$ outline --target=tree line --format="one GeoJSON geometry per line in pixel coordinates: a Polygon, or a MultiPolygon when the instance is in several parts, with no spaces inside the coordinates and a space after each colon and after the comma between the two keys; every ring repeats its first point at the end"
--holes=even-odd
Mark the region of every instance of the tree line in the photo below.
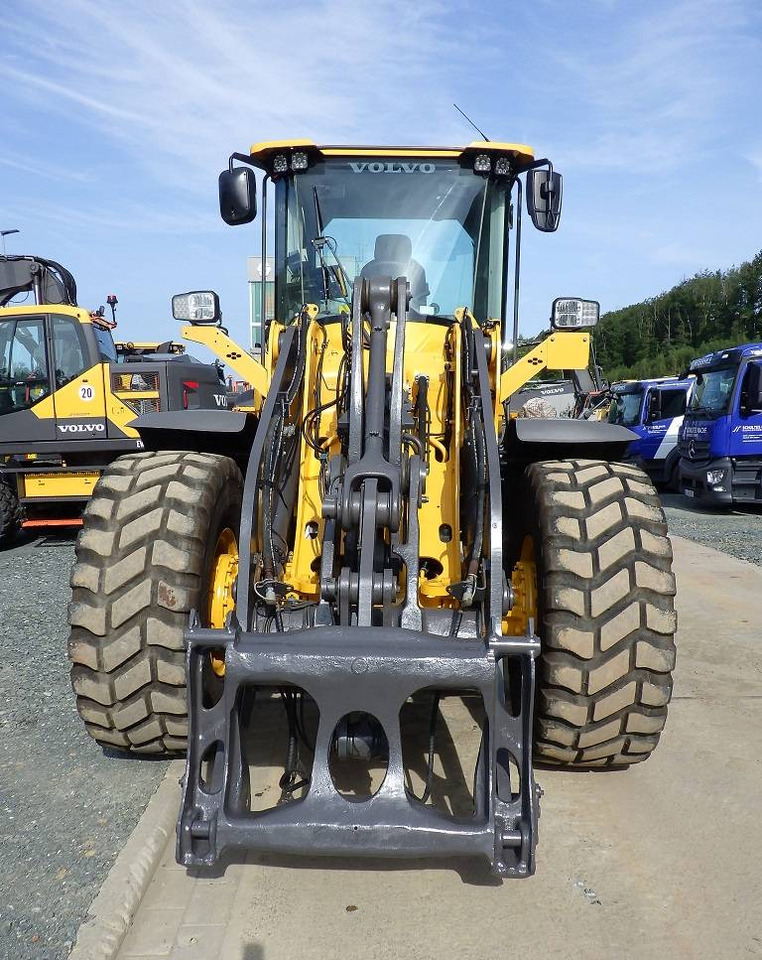
{"type": "Polygon", "coordinates": [[[622,379],[642,379],[683,373],[692,359],[710,352],[742,343],[762,340],[762,250],[752,260],[727,270],[701,272],[653,298],[604,314],[593,332],[593,345],[597,362],[611,382],[622,379]]]}

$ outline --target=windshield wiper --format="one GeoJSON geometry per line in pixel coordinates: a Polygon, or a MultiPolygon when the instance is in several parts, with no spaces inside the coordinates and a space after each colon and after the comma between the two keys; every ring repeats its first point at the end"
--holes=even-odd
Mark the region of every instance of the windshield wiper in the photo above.
{"type": "Polygon", "coordinates": [[[707,414],[721,416],[725,408],[716,408],[710,407],[700,404],[689,407],[689,412],[692,414],[701,412],[707,414]]]}
{"type": "Polygon", "coordinates": [[[324,249],[327,248],[331,253],[338,267],[338,273],[334,271],[334,276],[338,284],[341,295],[345,302],[349,306],[349,287],[348,276],[337,254],[337,245],[335,239],[325,236],[325,228],[319,201],[317,186],[313,186],[313,195],[316,225],[320,234],[311,241],[317,251],[320,259],[324,298],[327,309],[329,298],[329,287],[331,272],[325,258],[324,249]]]}

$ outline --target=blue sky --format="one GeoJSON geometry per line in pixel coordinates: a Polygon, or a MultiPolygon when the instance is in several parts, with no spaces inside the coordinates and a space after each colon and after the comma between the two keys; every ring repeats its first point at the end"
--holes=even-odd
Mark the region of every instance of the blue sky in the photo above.
{"type": "Polygon", "coordinates": [[[168,310],[171,293],[196,288],[217,288],[230,333],[248,343],[246,257],[258,253],[258,227],[228,228],[218,219],[216,178],[232,150],[245,151],[253,141],[294,136],[335,143],[468,143],[474,135],[450,104],[457,101],[493,139],[529,143],[566,177],[562,228],[552,236],[525,229],[521,331],[535,333],[545,322],[554,296],[587,295],[609,310],[656,294],[697,271],[740,263],[762,249],[762,6],[755,0],[602,0],[466,3],[396,0],[315,0],[307,2],[168,0],[3,0],[0,14],[0,229],[21,228],[8,242],[8,251],[40,253],[66,264],[78,279],[81,304],[95,307],[117,292],[122,337],[163,339],[177,332],[168,310]]]}

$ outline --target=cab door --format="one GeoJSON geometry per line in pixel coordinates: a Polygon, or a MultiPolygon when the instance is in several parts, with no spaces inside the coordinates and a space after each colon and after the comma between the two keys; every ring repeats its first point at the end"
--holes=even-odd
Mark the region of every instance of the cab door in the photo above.
{"type": "Polygon", "coordinates": [[[106,402],[103,373],[95,341],[89,324],[83,324],[73,317],[62,314],[51,314],[49,318],[52,353],[52,371],[55,388],[53,396],[57,437],[66,441],[103,440],[107,439],[106,420],[106,402]]]}
{"type": "Polygon", "coordinates": [[[667,424],[665,420],[657,417],[658,387],[650,387],[647,392],[642,410],[642,426],[640,431],[642,438],[640,446],[640,453],[644,461],[648,462],[653,460],[667,430],[667,424]]]}
{"type": "Polygon", "coordinates": [[[0,447],[16,449],[33,452],[35,443],[55,440],[57,431],[50,401],[52,382],[47,317],[43,314],[37,315],[25,314],[4,315],[0,322],[0,447]]]}
{"type": "Polygon", "coordinates": [[[686,407],[687,389],[683,386],[670,386],[653,386],[649,393],[646,410],[646,435],[643,456],[645,460],[665,461],[677,443],[679,428],[682,423],[686,407]],[[658,407],[659,417],[656,416],[657,404],[653,401],[658,391],[660,400],[658,407]]]}
{"type": "Polygon", "coordinates": [[[762,459],[762,397],[758,393],[762,379],[762,361],[754,360],[748,362],[745,370],[741,370],[737,378],[738,387],[730,419],[730,432],[728,452],[731,457],[762,459]]]}

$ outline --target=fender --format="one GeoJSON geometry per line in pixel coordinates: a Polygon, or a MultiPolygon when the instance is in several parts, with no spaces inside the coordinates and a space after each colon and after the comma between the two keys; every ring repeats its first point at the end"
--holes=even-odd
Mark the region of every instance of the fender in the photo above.
{"type": "Polygon", "coordinates": [[[157,450],[178,449],[226,455],[240,463],[244,463],[252,444],[259,417],[253,414],[223,410],[210,409],[206,410],[183,410],[145,413],[131,422],[130,426],[137,430],[147,450],[157,450]]]}
{"type": "Polygon", "coordinates": [[[546,419],[516,418],[508,421],[502,440],[502,452],[508,459],[529,462],[559,458],[580,457],[614,461],[624,458],[628,445],[638,437],[634,432],[623,426],[601,421],[590,421],[562,418],[546,419]]]}

